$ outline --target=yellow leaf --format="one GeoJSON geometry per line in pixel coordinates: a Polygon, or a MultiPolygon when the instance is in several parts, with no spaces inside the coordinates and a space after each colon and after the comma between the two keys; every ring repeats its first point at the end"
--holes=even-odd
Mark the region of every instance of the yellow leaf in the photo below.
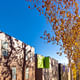
{"type": "Polygon", "coordinates": [[[78,46],[78,44],[79,43],[75,42],[75,45],[78,46]]]}

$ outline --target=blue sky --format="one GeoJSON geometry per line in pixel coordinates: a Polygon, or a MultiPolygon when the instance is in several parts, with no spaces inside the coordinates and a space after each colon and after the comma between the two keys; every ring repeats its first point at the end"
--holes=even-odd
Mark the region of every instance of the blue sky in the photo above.
{"type": "Polygon", "coordinates": [[[0,0],[0,30],[20,40],[31,46],[33,46],[35,48],[35,52],[45,56],[50,56],[56,59],[60,62],[64,64],[68,63],[67,62],[67,61],[64,57],[64,56],[61,57],[56,54],[57,51],[59,51],[59,46],[50,44],[47,44],[47,42],[41,39],[40,40],[40,36],[42,36],[45,29],[49,30],[48,31],[52,30],[50,29],[50,25],[51,24],[47,23],[46,18],[42,15],[40,16],[36,9],[32,10],[27,8],[27,4],[26,4],[25,0],[0,0]]]}

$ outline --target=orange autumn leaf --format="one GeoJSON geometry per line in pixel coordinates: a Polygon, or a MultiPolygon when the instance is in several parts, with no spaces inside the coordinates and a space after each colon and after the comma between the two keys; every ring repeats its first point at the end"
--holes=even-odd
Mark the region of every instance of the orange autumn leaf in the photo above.
{"type": "Polygon", "coordinates": [[[51,15],[51,21],[52,23],[54,19],[51,15]]]}
{"type": "Polygon", "coordinates": [[[64,14],[66,12],[64,11],[60,11],[60,14],[64,14]]]}
{"type": "Polygon", "coordinates": [[[48,7],[47,6],[46,11],[49,11],[51,9],[48,7]]]}
{"type": "Polygon", "coordinates": [[[27,7],[30,8],[30,6],[27,7]]]}
{"type": "Polygon", "coordinates": [[[56,31],[58,28],[58,26],[56,26],[56,31]]]}
{"type": "Polygon", "coordinates": [[[44,8],[44,5],[42,5],[42,8],[44,8]]]}
{"type": "Polygon", "coordinates": [[[79,3],[75,2],[75,7],[78,8],[78,4],[79,3]]]}

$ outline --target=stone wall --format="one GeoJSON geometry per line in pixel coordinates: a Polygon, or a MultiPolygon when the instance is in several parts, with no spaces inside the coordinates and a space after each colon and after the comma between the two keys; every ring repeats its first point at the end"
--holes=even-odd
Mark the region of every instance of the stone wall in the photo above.
{"type": "Polygon", "coordinates": [[[34,48],[28,45],[27,45],[19,40],[15,39],[15,38],[8,35],[4,33],[0,32],[0,80],[14,80],[12,79],[13,77],[14,79],[15,80],[24,80],[22,79],[27,80],[35,80],[35,68],[34,53],[34,48]],[[12,68],[15,67],[16,69],[16,74],[14,71],[15,75],[14,77],[13,76],[12,68]],[[28,77],[28,79],[24,78],[26,77],[25,73],[26,75],[26,70],[28,67],[28,73],[27,71],[28,77]]]}
{"type": "Polygon", "coordinates": [[[68,80],[68,74],[69,72],[68,67],[62,64],[60,64],[58,65],[59,69],[59,80],[68,80]]]}
{"type": "Polygon", "coordinates": [[[58,80],[58,61],[52,58],[50,58],[50,68],[48,69],[46,68],[42,70],[43,74],[43,79],[41,80],[58,80]]]}
{"type": "Polygon", "coordinates": [[[50,60],[50,68],[37,68],[37,55],[39,54],[36,54],[35,61],[36,66],[35,67],[35,76],[36,80],[58,80],[58,61],[54,59],[50,58],[49,62],[50,60]]]}

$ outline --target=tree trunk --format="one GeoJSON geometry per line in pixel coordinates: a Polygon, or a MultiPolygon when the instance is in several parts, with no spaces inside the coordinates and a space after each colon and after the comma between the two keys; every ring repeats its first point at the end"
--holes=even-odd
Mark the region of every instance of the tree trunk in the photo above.
{"type": "MultiPolygon", "coordinates": [[[[72,74],[71,65],[69,68],[69,73],[68,77],[69,75],[68,79],[71,80],[72,80],[72,74]]],[[[69,63],[70,65],[71,61],[69,58],[69,63]]]]}

